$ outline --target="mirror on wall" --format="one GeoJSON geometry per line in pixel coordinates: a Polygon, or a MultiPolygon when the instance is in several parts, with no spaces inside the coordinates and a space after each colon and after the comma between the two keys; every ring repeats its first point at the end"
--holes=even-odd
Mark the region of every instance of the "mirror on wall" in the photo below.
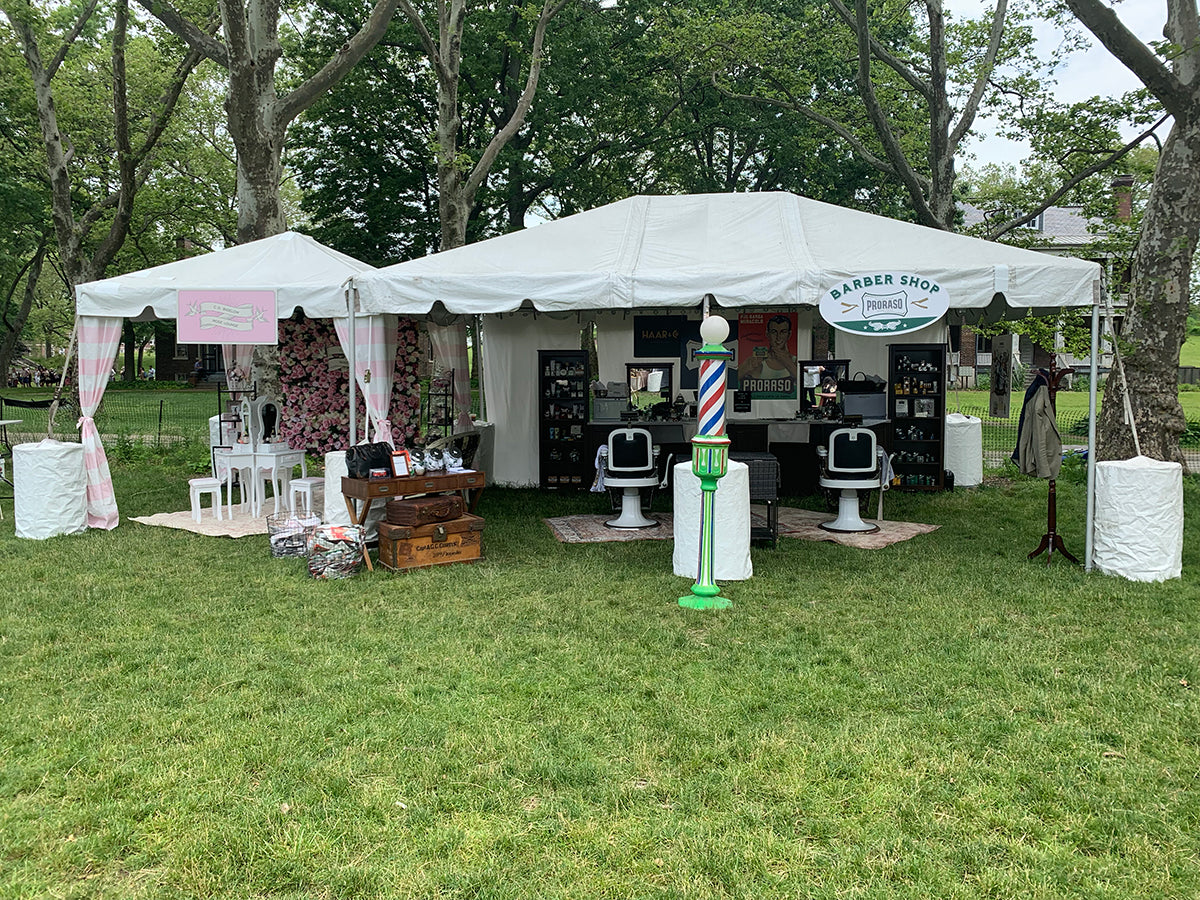
{"type": "Polygon", "coordinates": [[[644,409],[673,398],[672,387],[672,366],[668,363],[626,363],[627,383],[629,388],[630,406],[636,409],[644,409]]]}
{"type": "Polygon", "coordinates": [[[846,380],[849,376],[850,361],[846,359],[827,359],[823,360],[798,360],[797,369],[800,379],[800,406],[801,410],[824,406],[836,402],[839,382],[846,380]]]}

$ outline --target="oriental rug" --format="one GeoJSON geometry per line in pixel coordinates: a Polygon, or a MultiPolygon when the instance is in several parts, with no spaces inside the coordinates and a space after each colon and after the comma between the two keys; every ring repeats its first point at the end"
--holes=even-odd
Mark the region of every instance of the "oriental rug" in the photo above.
{"type": "MultiPolygon", "coordinates": [[[[814,541],[828,541],[859,549],[877,549],[934,531],[941,526],[907,522],[865,519],[869,523],[878,524],[881,531],[870,534],[842,534],[825,531],[818,524],[834,519],[834,513],[784,507],[780,507],[778,518],[779,536],[814,541]]],[[[556,538],[564,543],[587,543],[674,539],[672,513],[651,513],[652,517],[660,522],[659,527],[642,529],[611,529],[603,523],[614,515],[579,515],[549,518],[545,520],[556,538]]],[[[752,510],[752,527],[766,527],[765,507],[755,506],[752,510]]]]}

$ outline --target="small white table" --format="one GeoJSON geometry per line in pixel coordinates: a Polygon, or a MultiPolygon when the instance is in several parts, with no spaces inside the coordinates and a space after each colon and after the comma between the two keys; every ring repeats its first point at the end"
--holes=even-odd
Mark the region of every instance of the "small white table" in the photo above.
{"type": "Polygon", "coordinates": [[[260,444],[256,450],[250,444],[237,444],[230,448],[216,447],[213,454],[214,475],[226,484],[226,505],[232,510],[232,486],[234,473],[239,473],[244,497],[247,483],[250,487],[251,514],[256,517],[262,514],[262,508],[265,498],[260,473],[269,469],[277,498],[281,495],[290,503],[290,484],[292,471],[298,464],[301,468],[301,477],[307,477],[305,451],[293,449],[284,443],[260,444]]]}

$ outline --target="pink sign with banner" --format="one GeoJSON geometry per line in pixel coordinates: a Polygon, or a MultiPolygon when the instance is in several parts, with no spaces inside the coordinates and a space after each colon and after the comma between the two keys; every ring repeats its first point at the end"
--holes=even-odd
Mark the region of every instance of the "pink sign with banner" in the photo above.
{"type": "Polygon", "coordinates": [[[179,290],[178,294],[177,343],[224,344],[278,344],[278,327],[275,292],[270,290],[179,290]]]}

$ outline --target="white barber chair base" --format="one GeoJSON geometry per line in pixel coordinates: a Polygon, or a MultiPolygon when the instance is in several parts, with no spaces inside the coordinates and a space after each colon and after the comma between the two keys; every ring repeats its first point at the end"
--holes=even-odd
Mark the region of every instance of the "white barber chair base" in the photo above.
{"type": "Polygon", "coordinates": [[[607,527],[622,529],[635,529],[660,526],[658,521],[648,517],[642,512],[641,489],[655,487],[660,483],[657,476],[643,478],[635,478],[605,479],[611,483],[618,482],[622,490],[620,515],[616,518],[605,522],[607,527]]]}
{"type": "Polygon", "coordinates": [[[827,531],[838,533],[874,533],[880,531],[880,526],[870,524],[862,519],[859,510],[859,489],[867,490],[880,487],[878,481],[847,482],[839,480],[827,480],[823,478],[819,480],[823,488],[840,489],[838,505],[838,517],[830,522],[820,523],[819,527],[827,531]]]}
{"type": "Polygon", "coordinates": [[[838,515],[834,521],[819,524],[822,529],[836,533],[874,533],[880,530],[880,526],[866,523],[859,513],[859,491],[883,490],[883,451],[878,447],[875,434],[870,429],[852,426],[835,430],[830,436],[828,447],[817,447],[820,470],[818,482],[821,487],[839,492],[838,515]]]}

